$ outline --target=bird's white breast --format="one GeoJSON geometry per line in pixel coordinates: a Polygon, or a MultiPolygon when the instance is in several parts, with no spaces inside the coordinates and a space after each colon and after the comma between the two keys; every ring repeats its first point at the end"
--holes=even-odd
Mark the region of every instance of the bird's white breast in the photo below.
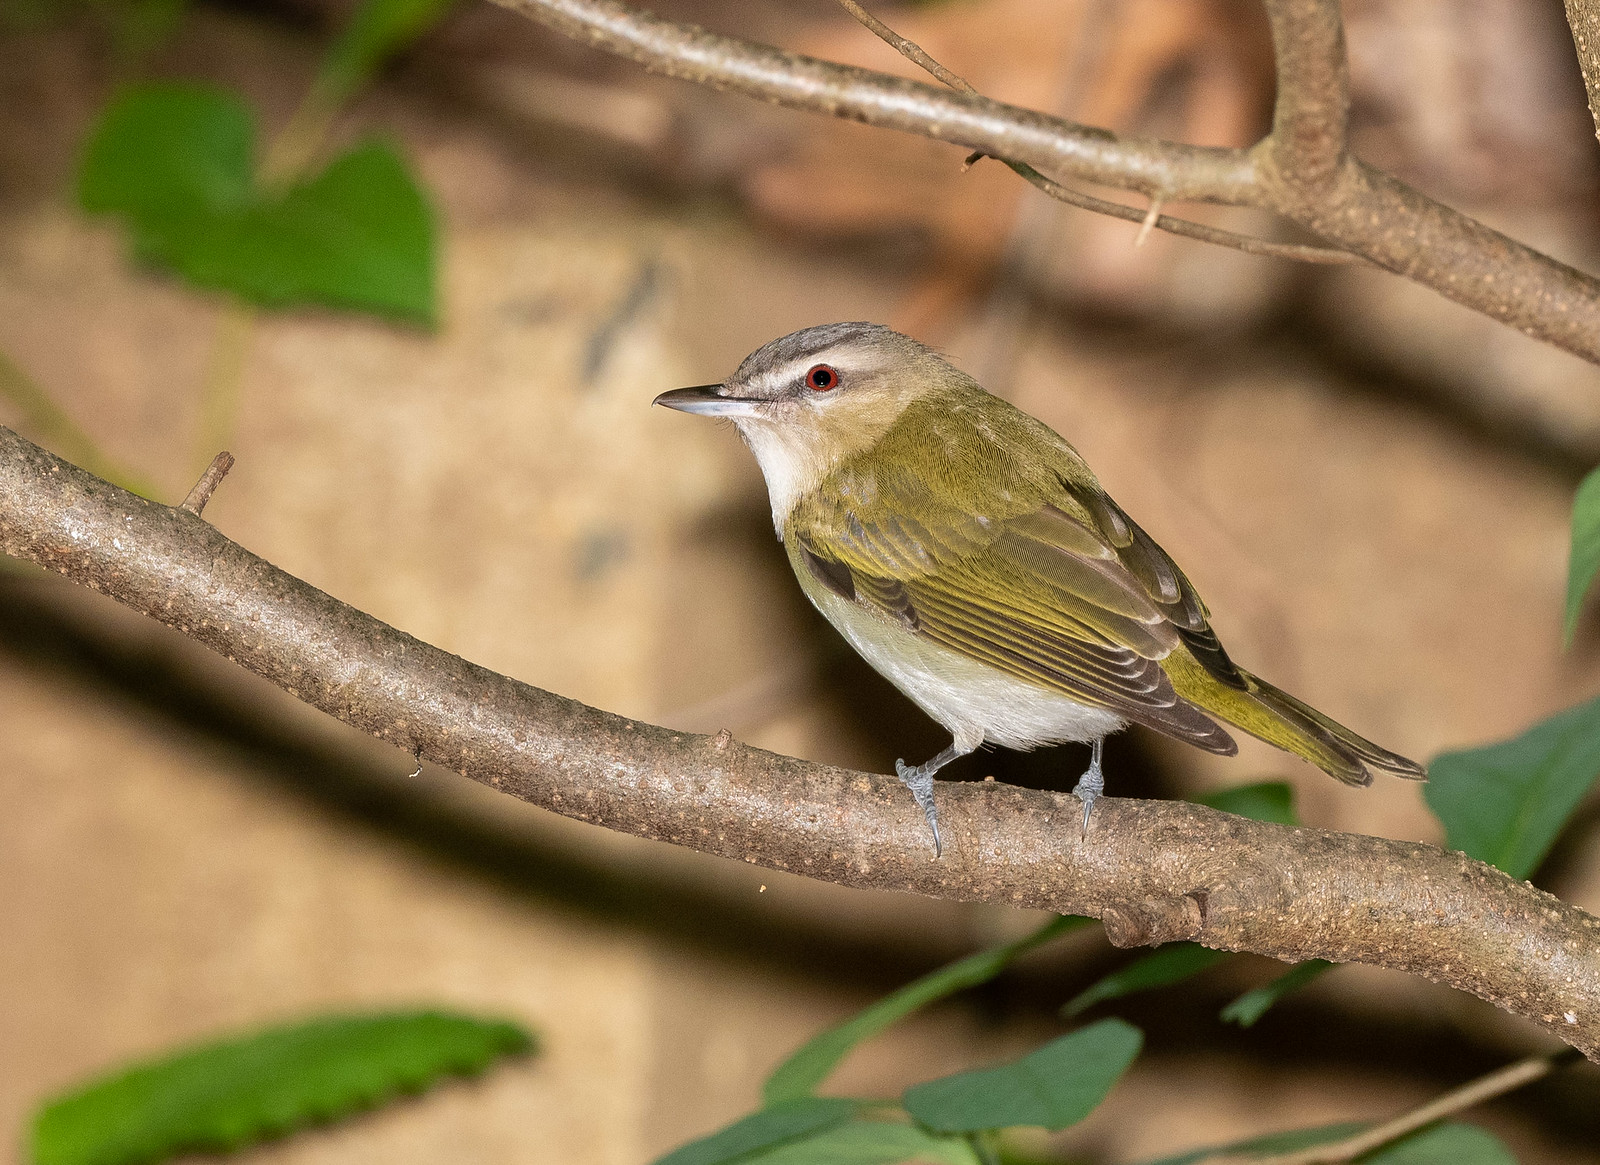
{"type": "Polygon", "coordinates": [[[1106,709],[1087,705],[979,662],[884,619],[819,584],[802,566],[796,572],[801,585],[815,606],[870,665],[955,736],[958,747],[973,748],[983,741],[1022,750],[1069,741],[1094,741],[1125,726],[1126,721],[1106,709]]]}

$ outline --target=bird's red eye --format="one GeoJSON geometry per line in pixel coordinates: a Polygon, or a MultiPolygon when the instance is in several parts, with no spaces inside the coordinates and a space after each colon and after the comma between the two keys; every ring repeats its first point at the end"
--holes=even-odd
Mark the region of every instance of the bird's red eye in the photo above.
{"type": "Polygon", "coordinates": [[[837,386],[839,379],[837,371],[831,366],[824,364],[819,364],[810,369],[806,376],[806,381],[809,387],[815,391],[826,392],[837,386]]]}

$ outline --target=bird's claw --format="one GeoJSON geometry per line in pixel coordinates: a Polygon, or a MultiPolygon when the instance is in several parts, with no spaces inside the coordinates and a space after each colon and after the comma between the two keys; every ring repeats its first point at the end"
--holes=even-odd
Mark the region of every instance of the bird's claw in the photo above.
{"type": "Polygon", "coordinates": [[[923,765],[914,766],[906,764],[903,759],[896,759],[895,766],[897,775],[911,793],[915,802],[923,811],[933,837],[936,858],[942,855],[942,844],[938,824],[938,817],[933,788],[933,774],[923,765]]]}
{"type": "Polygon", "coordinates": [[[1080,836],[1086,838],[1087,828],[1095,802],[1104,791],[1104,778],[1096,759],[1096,763],[1091,763],[1089,770],[1085,772],[1074,787],[1073,792],[1083,803],[1083,816],[1080,836]]]}

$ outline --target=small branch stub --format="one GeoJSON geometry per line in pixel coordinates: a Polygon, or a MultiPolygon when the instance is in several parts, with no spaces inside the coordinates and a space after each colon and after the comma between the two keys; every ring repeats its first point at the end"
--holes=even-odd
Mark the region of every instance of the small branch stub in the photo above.
{"type": "Polygon", "coordinates": [[[201,516],[213,493],[235,464],[235,460],[231,453],[224,451],[218,453],[178,508],[197,516],[201,516]]]}

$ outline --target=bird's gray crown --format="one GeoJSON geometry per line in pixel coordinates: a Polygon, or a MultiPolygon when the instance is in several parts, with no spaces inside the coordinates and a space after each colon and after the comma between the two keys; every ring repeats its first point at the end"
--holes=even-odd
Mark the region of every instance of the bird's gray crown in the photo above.
{"type": "Polygon", "coordinates": [[[800,330],[771,341],[751,353],[740,365],[731,381],[749,384],[774,370],[804,361],[843,344],[858,343],[868,346],[924,350],[919,343],[883,325],[861,321],[820,325],[800,330]]]}

